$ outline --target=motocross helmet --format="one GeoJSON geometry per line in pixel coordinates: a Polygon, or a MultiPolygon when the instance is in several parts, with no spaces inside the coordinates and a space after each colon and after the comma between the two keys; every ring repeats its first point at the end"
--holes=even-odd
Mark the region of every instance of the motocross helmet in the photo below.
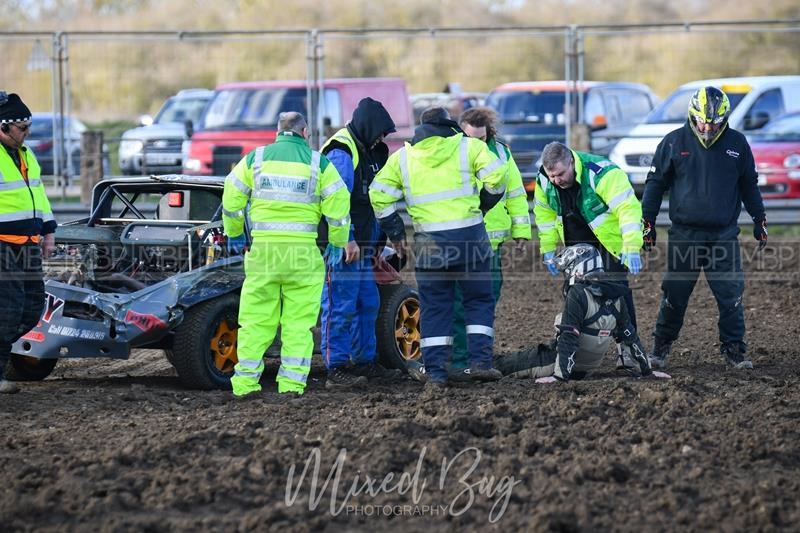
{"type": "Polygon", "coordinates": [[[730,102],[727,95],[721,90],[712,86],[706,86],[698,89],[689,100],[688,115],[690,127],[705,148],[709,148],[721,135],[726,127],[731,110],[730,102]]]}
{"type": "Polygon", "coordinates": [[[568,288],[578,282],[594,278],[600,273],[604,272],[603,260],[598,250],[593,245],[582,243],[567,247],[556,257],[555,264],[558,270],[565,275],[564,293],[566,294],[568,288]]]}

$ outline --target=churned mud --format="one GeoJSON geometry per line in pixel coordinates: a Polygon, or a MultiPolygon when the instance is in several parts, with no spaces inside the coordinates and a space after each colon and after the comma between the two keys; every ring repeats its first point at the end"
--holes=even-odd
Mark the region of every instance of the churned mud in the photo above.
{"type": "MultiPolygon", "coordinates": [[[[716,306],[702,278],[694,294],[681,339],[675,343],[670,368],[672,381],[634,380],[615,373],[610,356],[602,373],[589,381],[546,385],[508,378],[491,385],[454,387],[442,393],[427,391],[409,379],[397,384],[371,384],[362,392],[326,392],[322,364],[316,357],[308,392],[300,398],[277,396],[274,383],[277,361],[268,363],[263,395],[254,401],[232,403],[222,391],[202,392],[183,389],[160,351],[135,351],[130,361],[62,361],[45,382],[23,384],[21,394],[0,397],[0,530],[170,531],[174,530],[283,531],[432,531],[493,529],[505,531],[652,530],[795,530],[800,522],[800,358],[800,268],[798,244],[783,243],[784,257],[747,262],[748,277],[745,299],[749,349],[756,368],[750,372],[727,370],[719,354],[716,306]]],[[[561,303],[560,283],[538,270],[526,271],[523,257],[508,274],[495,326],[497,352],[508,353],[547,340],[561,303]]],[[[659,280],[663,262],[657,254],[633,285],[642,336],[648,346],[660,299],[659,280]]]]}

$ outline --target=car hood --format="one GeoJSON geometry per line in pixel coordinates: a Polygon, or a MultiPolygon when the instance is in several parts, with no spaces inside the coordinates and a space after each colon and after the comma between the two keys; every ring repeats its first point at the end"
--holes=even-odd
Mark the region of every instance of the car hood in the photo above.
{"type": "Polygon", "coordinates": [[[169,138],[176,139],[186,139],[185,126],[180,123],[165,123],[161,124],[154,124],[147,126],[142,126],[128,130],[123,133],[122,138],[128,140],[144,140],[169,138]]]}
{"type": "Polygon", "coordinates": [[[681,127],[684,123],[680,122],[678,123],[641,124],[640,124],[632,128],[628,134],[630,137],[651,137],[658,138],[659,140],[672,131],[681,127]]]}
{"type": "Polygon", "coordinates": [[[800,142],[752,142],[751,147],[754,157],[758,163],[769,161],[774,162],[779,162],[782,166],[782,161],[788,156],[792,154],[800,154],[800,142]]]}

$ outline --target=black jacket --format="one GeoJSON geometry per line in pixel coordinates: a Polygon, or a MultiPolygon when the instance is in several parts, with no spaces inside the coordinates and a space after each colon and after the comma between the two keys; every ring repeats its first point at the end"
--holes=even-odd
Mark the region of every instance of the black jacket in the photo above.
{"type": "Polygon", "coordinates": [[[757,183],[758,176],[751,150],[744,135],[728,126],[718,140],[707,150],[700,142],[687,121],[684,126],[667,134],[657,147],[646,182],[642,204],[644,219],[654,221],[658,213],[664,192],[669,190],[669,214],[671,222],[677,225],[702,228],[724,228],[737,224],[743,202],[750,215],[757,221],[765,217],[763,202],[757,183]]]}
{"type": "MultiPolygon", "coordinates": [[[[385,165],[389,154],[388,146],[383,142],[376,142],[380,136],[396,131],[395,124],[388,112],[380,102],[368,97],[360,101],[347,128],[354,140],[358,151],[359,162],[354,171],[353,189],[351,193],[351,220],[354,227],[354,237],[362,251],[362,258],[375,252],[376,245],[384,245],[386,238],[385,234],[375,236],[376,224],[374,212],[369,199],[369,187],[378,171],[385,165]]],[[[323,152],[327,155],[331,150],[338,149],[350,153],[349,146],[333,140],[323,152]]],[[[327,242],[327,230],[324,226],[318,233],[318,243],[322,249],[327,242]]]]}

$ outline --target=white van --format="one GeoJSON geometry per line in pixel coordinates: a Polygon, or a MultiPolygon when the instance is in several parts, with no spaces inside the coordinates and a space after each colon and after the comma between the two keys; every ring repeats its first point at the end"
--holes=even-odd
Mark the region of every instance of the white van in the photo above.
{"type": "Polygon", "coordinates": [[[711,79],[695,81],[680,86],[649,114],[645,121],[631,130],[628,136],[621,139],[610,153],[610,159],[627,173],[637,193],[641,194],[657,145],[666,134],[680,127],[687,120],[689,98],[701,86],[713,86],[721,88],[728,96],[732,107],[729,123],[731,127],[742,132],[762,128],[769,120],[789,111],[800,109],[800,76],[761,76],[711,79]]]}

